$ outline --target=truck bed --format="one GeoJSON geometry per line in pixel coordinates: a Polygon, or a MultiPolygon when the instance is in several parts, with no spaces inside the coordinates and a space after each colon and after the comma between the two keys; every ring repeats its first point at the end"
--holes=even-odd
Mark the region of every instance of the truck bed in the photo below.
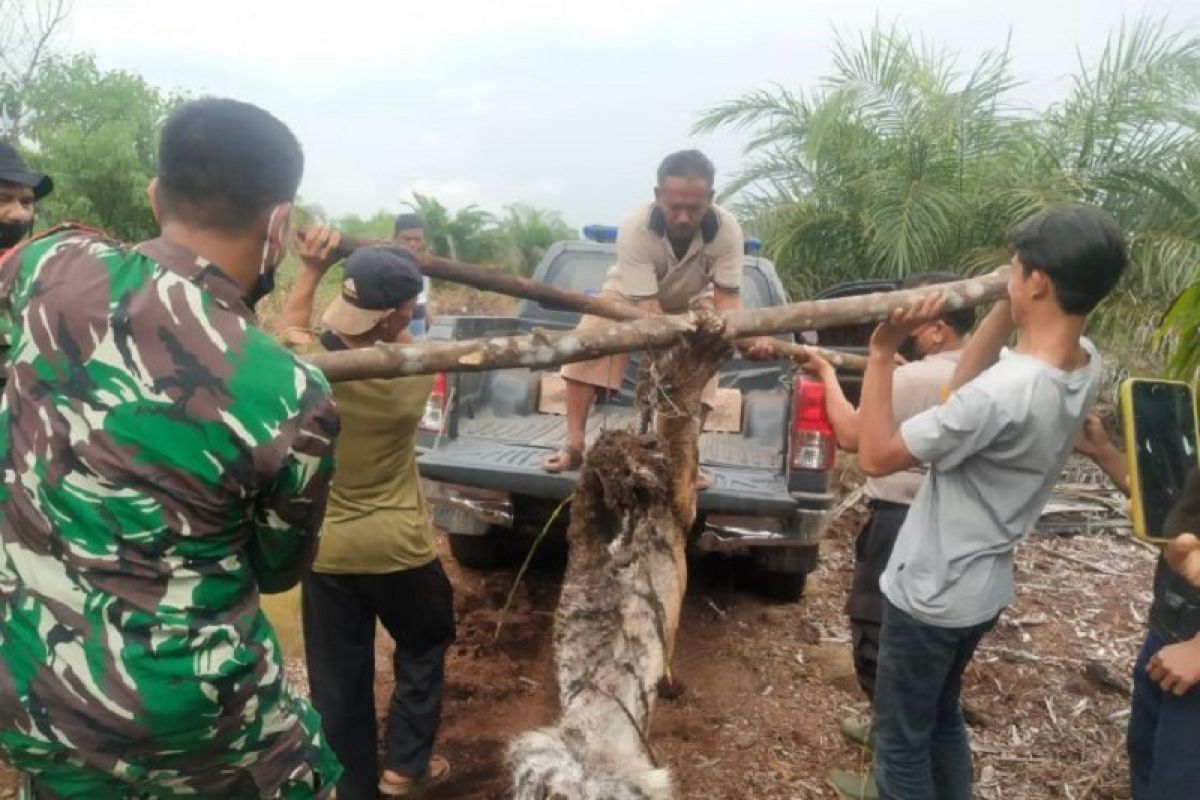
{"type": "MultiPolygon", "coordinates": [[[[546,473],[539,464],[561,444],[565,435],[565,417],[547,414],[501,417],[484,412],[472,418],[460,418],[457,438],[439,443],[421,459],[422,474],[428,478],[558,500],[569,495],[578,479],[578,472],[546,473]]],[[[712,488],[698,494],[699,510],[735,514],[785,514],[796,507],[798,496],[789,492],[782,466],[783,453],[780,447],[771,447],[737,433],[705,432],[700,439],[702,468],[713,480],[712,488]]],[[[588,442],[605,430],[634,429],[634,413],[627,407],[607,408],[601,404],[589,417],[588,442]]],[[[830,502],[823,483],[813,485],[812,508],[830,502]]]]}

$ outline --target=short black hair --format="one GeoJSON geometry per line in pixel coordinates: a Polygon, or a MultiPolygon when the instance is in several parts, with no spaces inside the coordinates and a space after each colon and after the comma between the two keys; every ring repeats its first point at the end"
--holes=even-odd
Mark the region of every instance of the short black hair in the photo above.
{"type": "Polygon", "coordinates": [[[221,98],[206,98],[184,103],[170,114],[161,133],[158,170],[158,192],[166,215],[195,226],[228,231],[243,231],[253,226],[265,211],[275,205],[293,201],[303,173],[304,157],[299,143],[287,126],[263,109],[247,103],[221,98]]]}
{"type": "Polygon", "coordinates": [[[696,176],[703,177],[710,188],[715,184],[715,167],[709,158],[698,150],[692,149],[672,153],[664,158],[657,169],[657,182],[661,186],[667,177],[691,177],[696,176]]]}
{"type": "Polygon", "coordinates": [[[408,230],[425,229],[425,223],[423,219],[420,215],[413,213],[401,213],[395,218],[394,225],[394,234],[398,234],[402,231],[408,230]]]}
{"type": "Polygon", "coordinates": [[[1009,239],[1009,249],[1019,260],[1027,274],[1036,269],[1045,273],[1054,287],[1060,306],[1066,314],[1085,315],[1093,310],[1114,288],[1129,263],[1127,247],[1117,222],[1107,213],[1096,207],[1069,205],[1048,208],[1030,217],[1015,228],[1009,239]]]}
{"type": "MultiPolygon", "coordinates": [[[[947,271],[928,271],[910,275],[901,282],[900,289],[910,289],[962,280],[963,276],[947,271]]],[[[948,312],[942,315],[941,319],[956,331],[960,336],[964,336],[973,330],[977,319],[975,307],[969,307],[948,312]]]]}

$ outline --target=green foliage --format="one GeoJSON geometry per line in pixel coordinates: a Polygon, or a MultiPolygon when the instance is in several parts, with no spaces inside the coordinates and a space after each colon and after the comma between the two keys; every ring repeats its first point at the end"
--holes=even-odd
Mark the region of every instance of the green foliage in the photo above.
{"type": "MultiPolygon", "coordinates": [[[[415,192],[403,206],[421,216],[425,223],[426,240],[434,253],[470,263],[491,263],[514,272],[530,274],[548,247],[555,242],[574,237],[574,230],[564,222],[558,212],[521,204],[506,206],[504,216],[500,218],[474,204],[452,211],[435,198],[415,192]]],[[[387,240],[393,237],[394,214],[382,210],[367,219],[349,214],[334,221],[333,225],[346,234],[363,238],[387,240]]]]}
{"type": "Polygon", "coordinates": [[[859,39],[837,38],[831,71],[816,90],[806,92],[777,86],[747,95],[704,112],[695,129],[733,128],[750,130],[746,166],[727,189],[793,290],[804,296],[841,279],[899,277],[934,267],[969,272],[989,269],[1006,260],[1005,237],[1014,224],[1048,205],[1067,202],[1095,203],[1115,215],[1127,233],[1135,268],[1105,312],[1113,331],[1134,323],[1149,340],[1146,308],[1160,308],[1195,277],[1200,254],[1200,36],[1171,32],[1160,22],[1143,21],[1113,33],[1097,64],[1081,67],[1065,100],[1043,111],[1021,110],[1012,96],[1016,87],[1007,46],[984,54],[963,69],[952,55],[932,49],[899,30],[879,27],[859,39]]]}
{"type": "Polygon", "coordinates": [[[1189,287],[1176,298],[1160,326],[1159,335],[1169,343],[1169,356],[1166,369],[1170,377],[1194,383],[1200,380],[1200,281],[1189,287]]]}
{"type": "Polygon", "coordinates": [[[565,223],[559,213],[522,204],[506,205],[504,218],[500,221],[499,226],[510,248],[508,259],[512,268],[524,275],[530,275],[541,260],[549,246],[559,241],[575,238],[575,230],[565,223]]]}
{"type": "Polygon", "coordinates": [[[39,217],[44,225],[72,219],[100,228],[122,240],[139,241],[157,233],[145,190],[155,173],[157,141],[160,125],[173,106],[184,99],[180,95],[164,93],[136,74],[121,70],[101,71],[90,54],[46,60],[32,80],[23,101],[29,118],[23,135],[30,144],[30,161],[55,179],[56,190],[40,204],[39,217]]]}
{"type": "Polygon", "coordinates": [[[437,199],[414,191],[411,199],[403,204],[422,217],[426,226],[426,238],[433,251],[440,255],[472,263],[498,263],[505,252],[505,240],[494,215],[472,204],[452,212],[437,199]]]}
{"type": "Polygon", "coordinates": [[[358,238],[381,240],[392,240],[394,231],[394,221],[395,215],[389,212],[381,210],[370,217],[364,218],[352,214],[341,217],[335,221],[335,227],[347,235],[358,238]]]}

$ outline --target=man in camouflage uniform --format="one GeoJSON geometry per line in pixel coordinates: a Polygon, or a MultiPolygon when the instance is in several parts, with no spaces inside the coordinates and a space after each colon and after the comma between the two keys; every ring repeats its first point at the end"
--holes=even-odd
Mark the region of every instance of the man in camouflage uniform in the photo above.
{"type": "Polygon", "coordinates": [[[287,127],[258,107],[211,98],[186,104],[174,112],[163,129],[158,176],[149,191],[163,236],[130,249],[93,232],[75,229],[52,234],[19,248],[0,266],[0,323],[13,340],[0,417],[0,742],[4,758],[33,776],[33,793],[40,798],[204,797],[208,798],[329,797],[341,770],[321,735],[318,715],[284,680],[277,638],[259,608],[259,594],[293,587],[312,557],[327,495],[336,422],[325,381],[257,328],[251,306],[270,289],[304,161],[299,146],[287,127]]]}

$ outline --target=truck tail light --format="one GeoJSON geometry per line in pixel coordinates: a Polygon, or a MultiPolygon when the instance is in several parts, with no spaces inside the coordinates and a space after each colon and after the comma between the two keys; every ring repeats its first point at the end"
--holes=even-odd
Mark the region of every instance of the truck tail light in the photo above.
{"type": "Polygon", "coordinates": [[[437,373],[432,390],[427,400],[425,411],[420,424],[420,429],[436,433],[443,433],[446,419],[446,405],[448,381],[445,373],[437,373]]]}
{"type": "Polygon", "coordinates": [[[789,444],[789,462],[792,470],[826,471],[832,468],[836,453],[836,440],[826,411],[824,386],[820,381],[797,378],[794,383],[793,412],[789,444]]]}

